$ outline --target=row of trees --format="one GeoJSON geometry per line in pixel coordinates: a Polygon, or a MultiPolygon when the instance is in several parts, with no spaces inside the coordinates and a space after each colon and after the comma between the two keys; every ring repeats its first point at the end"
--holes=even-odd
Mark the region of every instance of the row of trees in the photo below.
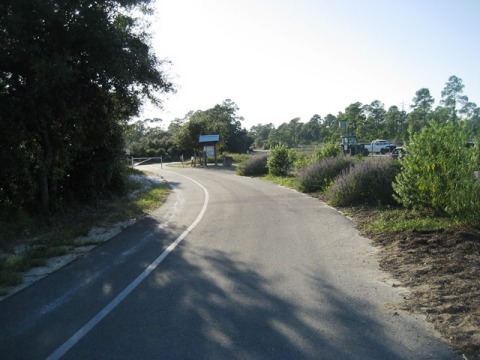
{"type": "Polygon", "coordinates": [[[129,118],[137,114],[144,97],[158,103],[158,93],[173,91],[173,86],[162,70],[163,62],[152,53],[144,20],[150,12],[149,6],[150,0],[112,0],[90,1],[66,0],[2,0],[0,4],[0,134],[0,161],[3,170],[0,175],[0,215],[13,214],[13,210],[23,208],[49,213],[66,200],[88,201],[108,192],[119,192],[123,190],[124,156],[124,130],[129,118]]]}
{"type": "Polygon", "coordinates": [[[140,121],[132,125],[127,140],[127,146],[135,155],[150,156],[165,156],[167,160],[178,158],[179,154],[188,154],[199,150],[198,139],[199,134],[221,134],[221,150],[229,152],[244,152],[252,145],[257,148],[270,148],[280,144],[292,147],[302,145],[337,142],[342,134],[353,133],[362,141],[370,141],[376,138],[384,138],[399,143],[407,141],[410,133],[417,133],[432,121],[438,124],[454,123],[463,126],[471,139],[480,137],[480,109],[463,94],[464,85],[461,79],[452,75],[446,83],[439,106],[434,109],[435,100],[426,87],[417,91],[408,112],[393,105],[386,111],[383,103],[377,100],[365,105],[358,102],[349,105],[344,112],[340,112],[336,115],[329,114],[323,118],[316,113],[307,123],[302,123],[300,118],[296,118],[276,128],[273,124],[258,124],[248,131],[241,126],[243,118],[237,115],[239,108],[234,102],[228,99],[210,109],[189,112],[183,119],[176,119],[169,125],[168,130],[162,130],[158,127],[146,126],[150,120],[140,121]],[[339,125],[343,119],[348,127],[344,130],[339,125]]]}
{"type": "Polygon", "coordinates": [[[408,139],[409,131],[418,132],[431,121],[440,124],[451,122],[463,124],[471,138],[478,138],[480,134],[480,108],[463,94],[464,85],[461,79],[452,75],[448,80],[441,94],[440,105],[434,109],[432,105],[436,102],[426,87],[417,91],[412,101],[409,112],[396,106],[392,106],[386,111],[383,103],[377,100],[365,105],[359,102],[349,105],[344,112],[340,112],[336,115],[329,114],[323,118],[315,113],[307,123],[302,123],[300,118],[296,118],[275,128],[274,124],[259,124],[252,127],[250,132],[256,148],[271,147],[281,143],[293,147],[301,145],[333,141],[338,141],[339,137],[346,132],[356,134],[361,141],[368,141],[378,138],[384,138],[396,142],[402,142],[408,139]],[[341,129],[339,125],[341,120],[346,120],[347,129],[341,129]]]}
{"type": "Polygon", "coordinates": [[[211,108],[206,110],[191,111],[182,119],[175,119],[168,127],[166,131],[157,126],[161,119],[141,120],[131,125],[127,133],[126,142],[127,149],[135,156],[161,156],[168,160],[177,159],[180,154],[187,156],[202,150],[199,144],[199,135],[220,134],[220,151],[236,153],[245,153],[253,143],[253,139],[242,125],[243,118],[237,114],[239,109],[237,105],[229,98],[211,108]]]}
{"type": "MultiPolygon", "coordinates": [[[[128,126],[125,135],[126,145],[126,150],[133,156],[157,157],[162,156],[166,161],[177,158],[181,152],[175,144],[173,135],[174,131],[170,130],[168,131],[162,129],[161,125],[162,119],[155,118],[151,119],[140,120],[128,126]]],[[[175,127],[173,124],[170,129],[175,127]]]]}

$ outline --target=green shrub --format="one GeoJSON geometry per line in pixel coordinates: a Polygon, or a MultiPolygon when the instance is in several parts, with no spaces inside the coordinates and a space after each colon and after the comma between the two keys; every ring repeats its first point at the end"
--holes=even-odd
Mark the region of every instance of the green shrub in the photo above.
{"type": "Polygon", "coordinates": [[[17,255],[18,254],[13,254],[9,256],[8,256],[6,260],[5,261],[4,268],[8,270],[17,272],[21,271],[25,271],[29,269],[30,267],[28,263],[28,261],[25,256],[17,255]]]}
{"type": "Polygon", "coordinates": [[[253,156],[247,160],[247,162],[241,165],[237,169],[237,174],[244,176],[259,176],[268,174],[267,162],[268,154],[262,154],[253,156]]]}
{"type": "Polygon", "coordinates": [[[323,191],[330,183],[333,179],[343,171],[353,165],[354,160],[349,157],[343,156],[337,156],[324,159],[309,166],[301,170],[298,176],[300,190],[304,192],[323,191]]]}
{"type": "Polygon", "coordinates": [[[399,162],[389,159],[383,159],[379,160],[369,160],[358,162],[353,166],[343,171],[335,180],[333,184],[328,190],[329,199],[333,205],[342,206],[346,206],[368,204],[394,204],[392,183],[400,170],[399,162]]]}
{"type": "MultiPolygon", "coordinates": [[[[18,285],[22,283],[22,276],[18,273],[10,271],[4,271],[0,268],[0,286],[9,287],[18,285]]],[[[5,295],[9,292],[5,291],[5,292],[1,291],[0,295],[5,295]]]]}
{"type": "Polygon", "coordinates": [[[393,185],[396,195],[396,199],[407,208],[422,210],[433,210],[435,214],[447,216],[478,225],[480,221],[480,181],[474,179],[473,174],[478,168],[478,147],[466,148],[467,139],[465,133],[456,124],[452,123],[441,125],[431,122],[428,127],[422,129],[421,133],[411,134],[411,142],[407,149],[409,155],[402,160],[403,170],[398,174],[393,185]]]}
{"type": "Polygon", "coordinates": [[[338,145],[334,143],[328,143],[320,147],[316,148],[311,152],[299,151],[295,151],[295,157],[293,167],[298,171],[309,166],[326,158],[334,157],[342,153],[342,149],[338,145]]]}
{"type": "Polygon", "coordinates": [[[310,165],[314,162],[314,157],[310,154],[308,154],[304,152],[298,152],[296,155],[295,160],[293,164],[293,166],[296,170],[300,170],[310,165]]]}
{"type": "Polygon", "coordinates": [[[342,153],[342,149],[338,144],[334,143],[326,143],[320,150],[320,155],[322,159],[327,158],[334,157],[339,155],[342,153]]]}
{"type": "Polygon", "coordinates": [[[285,145],[278,145],[272,149],[270,155],[267,160],[268,171],[270,175],[277,176],[288,176],[289,172],[292,167],[295,160],[295,153],[293,150],[289,150],[285,145]]]}

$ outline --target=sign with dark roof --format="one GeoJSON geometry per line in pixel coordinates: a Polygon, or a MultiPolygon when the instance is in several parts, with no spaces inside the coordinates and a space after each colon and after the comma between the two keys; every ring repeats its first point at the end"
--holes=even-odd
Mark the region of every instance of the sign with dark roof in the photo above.
{"type": "Polygon", "coordinates": [[[211,134],[213,135],[200,135],[199,138],[199,143],[206,143],[219,142],[220,135],[216,134],[211,134]]]}

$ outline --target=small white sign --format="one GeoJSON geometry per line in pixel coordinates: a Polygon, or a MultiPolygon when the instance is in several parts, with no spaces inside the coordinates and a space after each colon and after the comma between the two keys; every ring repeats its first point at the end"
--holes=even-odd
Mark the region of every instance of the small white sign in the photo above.
{"type": "Polygon", "coordinates": [[[205,152],[207,156],[214,156],[215,154],[214,150],[214,146],[205,146],[204,148],[204,152],[205,152]]]}

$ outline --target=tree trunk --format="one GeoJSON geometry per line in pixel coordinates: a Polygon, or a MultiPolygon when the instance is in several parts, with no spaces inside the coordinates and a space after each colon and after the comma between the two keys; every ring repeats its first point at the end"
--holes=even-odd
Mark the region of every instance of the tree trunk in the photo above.
{"type": "Polygon", "coordinates": [[[48,132],[44,129],[41,133],[41,144],[43,151],[43,158],[40,158],[40,172],[39,177],[41,201],[41,207],[47,216],[50,212],[51,202],[50,185],[50,176],[52,172],[53,157],[53,153],[50,141],[48,132]]]}
{"type": "Polygon", "coordinates": [[[41,202],[41,206],[42,212],[43,210],[45,214],[48,214],[49,210],[49,206],[50,200],[49,196],[48,177],[48,170],[47,170],[45,162],[42,165],[40,172],[40,178],[39,180],[40,184],[41,202]]]}

